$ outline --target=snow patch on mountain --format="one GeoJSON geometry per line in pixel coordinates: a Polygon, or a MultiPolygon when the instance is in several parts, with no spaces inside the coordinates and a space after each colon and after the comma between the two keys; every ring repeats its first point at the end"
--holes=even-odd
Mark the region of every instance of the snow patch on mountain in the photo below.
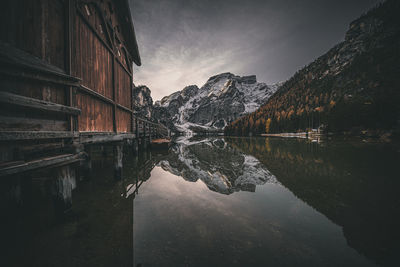
{"type": "Polygon", "coordinates": [[[187,86],[182,90],[165,97],[160,101],[155,102],[155,106],[164,109],[178,131],[183,132],[216,131],[220,130],[237,118],[254,111],[267,101],[266,100],[274,94],[280,85],[280,84],[269,85],[257,82],[256,75],[240,77],[230,73],[223,73],[209,78],[209,79],[200,89],[196,86],[187,86]]]}
{"type": "Polygon", "coordinates": [[[268,184],[280,184],[275,176],[259,161],[254,157],[243,153],[235,149],[221,138],[205,139],[200,139],[184,137],[179,137],[166,158],[158,163],[164,170],[181,177],[187,181],[194,182],[201,180],[210,190],[224,194],[230,194],[240,191],[248,191],[253,192],[256,190],[256,186],[268,184]],[[219,160],[210,159],[208,155],[215,155],[219,160]]]}

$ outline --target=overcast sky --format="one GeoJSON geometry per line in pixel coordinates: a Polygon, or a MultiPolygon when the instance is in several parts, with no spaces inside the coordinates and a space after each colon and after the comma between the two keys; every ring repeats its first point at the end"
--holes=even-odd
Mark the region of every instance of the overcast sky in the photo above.
{"type": "Polygon", "coordinates": [[[381,0],[129,0],[143,66],[134,68],[134,81],[136,85],[146,85],[151,89],[153,100],[158,100],[189,85],[195,84],[201,87],[209,77],[222,72],[231,72],[237,75],[257,75],[257,80],[269,84],[289,79],[299,69],[317,58],[343,39],[349,23],[381,0]]]}

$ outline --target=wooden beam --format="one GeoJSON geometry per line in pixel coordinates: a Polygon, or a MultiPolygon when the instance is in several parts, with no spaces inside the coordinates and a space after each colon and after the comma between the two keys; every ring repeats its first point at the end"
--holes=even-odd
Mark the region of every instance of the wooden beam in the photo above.
{"type": "MultiPolygon", "coordinates": [[[[79,85],[79,81],[70,81],[70,80],[59,77],[57,75],[53,76],[46,76],[39,72],[32,72],[31,70],[27,71],[26,70],[11,66],[7,67],[6,67],[5,63],[0,69],[0,74],[4,76],[14,77],[20,79],[32,80],[44,82],[51,83],[58,85],[73,86],[77,86],[79,85]]],[[[0,65],[2,65],[1,63],[0,61],[0,65]]]]}
{"type": "Polygon", "coordinates": [[[32,161],[21,163],[19,163],[0,169],[0,177],[28,171],[36,170],[37,169],[57,165],[57,166],[69,164],[76,162],[81,160],[82,154],[65,154],[49,157],[38,159],[32,161]]]}
{"type": "Polygon", "coordinates": [[[113,100],[106,97],[87,87],[82,85],[81,84],[78,88],[79,91],[84,92],[100,100],[109,104],[115,105],[113,100]]]}
{"type": "Polygon", "coordinates": [[[119,64],[123,69],[129,76],[132,76],[132,74],[126,67],[125,65],[124,67],[124,65],[118,57],[116,57],[117,61],[119,64]]]}
{"type": "Polygon", "coordinates": [[[128,112],[132,112],[134,111],[130,109],[117,103],[111,99],[108,98],[87,87],[82,85],[77,89],[88,94],[106,103],[113,105],[114,105],[115,103],[116,107],[128,112]]]}
{"type": "Polygon", "coordinates": [[[119,180],[123,178],[122,174],[123,160],[123,145],[122,143],[118,143],[113,147],[114,157],[114,178],[117,180],[119,180]]]}
{"type": "Polygon", "coordinates": [[[81,113],[80,109],[66,106],[58,104],[37,99],[27,97],[13,94],[6,92],[0,92],[0,102],[3,103],[15,105],[30,108],[47,111],[52,112],[65,114],[77,116],[81,113]]]}
{"type": "Polygon", "coordinates": [[[121,109],[128,112],[132,113],[134,112],[130,109],[120,104],[116,103],[117,108],[121,109]]]}
{"type": "Polygon", "coordinates": [[[0,114],[0,128],[9,131],[64,131],[68,130],[68,124],[66,120],[54,120],[40,119],[36,119],[21,117],[15,117],[1,116],[0,114]]]}
{"type": "Polygon", "coordinates": [[[24,51],[18,49],[8,44],[4,43],[0,41],[0,62],[1,67],[0,72],[3,74],[10,76],[16,76],[20,78],[27,78],[46,81],[53,82],[59,84],[68,84],[73,86],[77,86],[81,80],[81,79],[72,76],[67,74],[61,69],[46,62],[24,51]],[[14,70],[17,69],[18,71],[14,70]]]}
{"type": "Polygon", "coordinates": [[[60,150],[67,147],[70,147],[72,151],[72,145],[65,145],[64,142],[57,142],[55,143],[35,144],[26,146],[18,147],[18,151],[21,153],[26,154],[38,153],[42,153],[46,151],[53,151],[60,150]]]}
{"type": "MultiPolygon", "coordinates": [[[[117,105],[116,92],[117,88],[116,83],[116,57],[114,52],[113,50],[112,57],[113,57],[112,62],[112,73],[113,99],[114,103],[113,110],[113,128],[114,132],[117,132],[117,110],[117,105]]],[[[113,43],[115,42],[114,38],[112,39],[113,43]]]]}
{"type": "Polygon", "coordinates": [[[116,134],[112,132],[99,133],[91,132],[82,132],[84,133],[80,133],[80,142],[83,144],[107,143],[110,142],[121,142],[125,139],[132,139],[136,138],[136,134],[124,133],[116,134]]]}
{"type": "MultiPolygon", "coordinates": [[[[66,5],[65,12],[65,20],[66,30],[65,34],[66,40],[65,57],[65,61],[66,71],[68,75],[72,75],[72,13],[71,15],[72,9],[72,0],[68,0],[63,4],[66,5]]],[[[73,96],[73,88],[74,87],[70,86],[66,88],[67,94],[67,105],[71,107],[75,106],[74,105],[73,96]]],[[[77,120],[73,116],[69,116],[69,129],[70,131],[74,131],[74,120],[77,120]]]]}
{"type": "MultiPolygon", "coordinates": [[[[111,53],[115,56],[114,46],[115,42],[114,37],[109,31],[107,26],[107,22],[103,11],[99,5],[94,1],[90,1],[92,2],[87,2],[87,4],[93,4],[96,8],[99,13],[101,18],[105,24],[105,30],[108,38],[110,39],[111,45],[107,44],[106,40],[99,34],[90,22],[85,16],[79,8],[77,9],[80,16],[85,23],[100,41],[109,51],[111,53]]],[[[123,64],[119,59],[120,58],[116,57],[117,61],[123,68],[127,73],[128,75],[132,76],[132,72],[129,71],[123,64]]]]}
{"type": "Polygon", "coordinates": [[[98,33],[87,19],[84,14],[82,14],[81,10],[77,9],[77,12],[80,16],[84,22],[95,35],[106,48],[110,53],[114,53],[113,49],[107,44],[107,43],[98,33]]]}
{"type": "Polygon", "coordinates": [[[72,70],[72,20],[72,13],[71,15],[72,9],[72,0],[66,0],[64,4],[66,8],[64,9],[65,11],[65,26],[66,24],[65,30],[66,28],[65,35],[66,42],[65,55],[65,65],[66,73],[71,76],[72,70]]]}
{"type": "Polygon", "coordinates": [[[9,141],[22,140],[43,139],[56,139],[69,138],[73,138],[77,136],[74,132],[66,131],[0,131],[0,141],[9,141]]]}
{"type": "Polygon", "coordinates": [[[65,212],[71,209],[72,205],[72,191],[76,186],[76,175],[75,170],[68,166],[63,166],[54,170],[55,177],[52,181],[52,189],[53,198],[55,202],[55,211],[57,216],[64,216],[65,212]]]}
{"type": "MultiPolygon", "coordinates": [[[[114,96],[114,103],[112,111],[113,111],[113,129],[115,133],[116,133],[118,129],[117,128],[117,104],[114,96]]],[[[114,95],[115,93],[115,80],[114,82],[114,95]]],[[[115,59],[113,61],[115,66],[115,59]]],[[[115,69],[114,72],[115,74],[115,69]]]]}

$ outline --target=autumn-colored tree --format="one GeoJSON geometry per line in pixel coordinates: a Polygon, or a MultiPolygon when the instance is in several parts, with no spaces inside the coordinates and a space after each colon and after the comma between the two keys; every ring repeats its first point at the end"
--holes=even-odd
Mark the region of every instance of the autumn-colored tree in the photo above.
{"type": "Polygon", "coordinates": [[[266,122],[265,130],[267,134],[268,133],[270,132],[271,118],[268,118],[266,122]]]}

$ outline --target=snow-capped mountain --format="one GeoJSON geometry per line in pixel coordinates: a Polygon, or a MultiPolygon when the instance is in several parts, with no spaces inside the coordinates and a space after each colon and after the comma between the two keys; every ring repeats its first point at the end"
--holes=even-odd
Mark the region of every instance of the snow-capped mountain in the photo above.
{"type": "Polygon", "coordinates": [[[163,98],[155,103],[156,115],[163,121],[169,121],[173,123],[177,130],[184,132],[208,130],[218,130],[223,128],[237,118],[243,115],[254,111],[262,105],[276,91],[280,84],[270,85],[258,82],[255,75],[241,77],[230,73],[223,73],[212,77],[200,88],[195,85],[188,86],[181,90],[163,98]]]}

